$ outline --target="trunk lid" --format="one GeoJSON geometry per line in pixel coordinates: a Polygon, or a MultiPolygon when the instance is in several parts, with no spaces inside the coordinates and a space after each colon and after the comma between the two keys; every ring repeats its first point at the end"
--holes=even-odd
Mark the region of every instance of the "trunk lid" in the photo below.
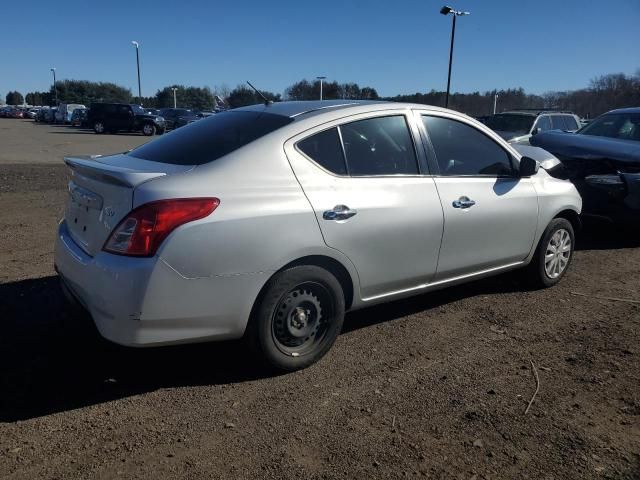
{"type": "Polygon", "coordinates": [[[134,190],[138,185],[162,176],[188,171],[195,167],[190,166],[159,163],[140,159],[123,154],[107,156],[81,156],[65,157],[64,160],[70,169],[70,178],[68,186],[68,197],[64,216],[70,236],[87,254],[93,256],[101,250],[108,237],[117,224],[132,210],[134,190]]]}

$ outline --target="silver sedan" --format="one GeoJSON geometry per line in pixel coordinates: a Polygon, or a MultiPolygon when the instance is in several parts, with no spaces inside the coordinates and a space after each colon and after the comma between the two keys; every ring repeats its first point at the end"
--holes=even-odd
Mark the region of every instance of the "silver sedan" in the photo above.
{"type": "Polygon", "coordinates": [[[70,170],[69,199],[55,244],[55,263],[67,296],[87,308],[104,338],[128,346],[147,346],[245,337],[261,358],[276,369],[293,370],[311,365],[330,349],[342,327],[345,312],[523,267],[531,283],[541,287],[552,286],[563,277],[572,259],[582,200],[571,183],[551,177],[543,168],[557,160],[544,151],[532,147],[521,153],[479,122],[456,112],[423,105],[376,102],[324,102],[287,102],[253,106],[220,113],[180,129],[121,155],[64,158],[70,170]]]}

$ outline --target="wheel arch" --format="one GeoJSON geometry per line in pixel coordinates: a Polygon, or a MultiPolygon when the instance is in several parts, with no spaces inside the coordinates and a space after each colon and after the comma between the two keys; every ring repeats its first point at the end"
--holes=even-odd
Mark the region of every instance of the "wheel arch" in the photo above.
{"type": "Polygon", "coordinates": [[[564,209],[556,214],[553,218],[564,218],[570,222],[575,232],[580,231],[582,227],[582,223],[581,219],[579,215],[575,210],[569,209],[564,209]]]}
{"type": "Polygon", "coordinates": [[[342,288],[345,298],[345,310],[349,310],[354,301],[354,282],[352,277],[347,268],[339,261],[331,257],[324,255],[307,255],[291,261],[273,273],[261,288],[254,302],[251,312],[251,317],[253,317],[255,310],[260,303],[270,281],[274,276],[283,271],[296,266],[307,265],[317,266],[326,270],[336,277],[342,288]]]}

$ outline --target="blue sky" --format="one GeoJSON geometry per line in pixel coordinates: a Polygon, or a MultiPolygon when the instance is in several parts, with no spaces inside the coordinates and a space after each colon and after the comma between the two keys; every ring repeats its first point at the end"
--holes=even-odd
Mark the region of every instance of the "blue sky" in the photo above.
{"type": "MultiPolygon", "coordinates": [[[[352,82],[375,87],[382,96],[445,89],[451,19],[438,13],[445,0],[348,1],[241,1],[235,2],[142,0],[95,2],[67,0],[56,1],[28,1],[3,4],[0,34],[0,96],[15,88],[24,94],[36,90],[47,90],[51,84],[50,67],[56,67],[58,79],[80,79],[115,82],[136,92],[135,50],[130,40],[141,42],[142,93],[147,97],[166,85],[177,84],[212,87],[224,84],[232,88],[248,79],[259,88],[279,93],[299,79],[325,75],[340,82],[352,82]]],[[[520,86],[532,93],[585,87],[594,76],[617,72],[632,74],[640,69],[640,0],[547,0],[525,1],[493,0],[450,0],[454,8],[472,11],[470,16],[458,18],[451,91],[481,91],[520,86]]]]}

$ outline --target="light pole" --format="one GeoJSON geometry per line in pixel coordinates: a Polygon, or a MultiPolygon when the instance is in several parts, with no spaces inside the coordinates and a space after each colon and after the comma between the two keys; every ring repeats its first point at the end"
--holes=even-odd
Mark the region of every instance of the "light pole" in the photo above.
{"type": "Polygon", "coordinates": [[[451,7],[447,6],[443,6],[440,11],[441,14],[446,15],[452,14],[453,18],[450,49],[449,62],[448,75],[446,96],[445,101],[445,108],[447,108],[449,99],[451,74],[452,62],[454,43],[456,23],[456,16],[469,15],[471,12],[461,11],[456,11],[451,7]]]}
{"type": "Polygon", "coordinates": [[[137,71],[138,85],[138,97],[140,103],[142,98],[141,91],[140,68],[139,55],[139,42],[135,41],[130,42],[135,46],[136,50],[137,71]]]}
{"type": "Polygon", "coordinates": [[[55,105],[59,104],[58,103],[57,91],[56,78],[56,68],[51,68],[50,71],[52,72],[53,76],[54,96],[55,105]]]}
{"type": "Polygon", "coordinates": [[[498,98],[497,89],[494,93],[493,111],[493,115],[497,114],[496,113],[497,105],[497,100],[498,98]]]}
{"type": "Polygon", "coordinates": [[[326,80],[326,76],[318,76],[317,79],[320,80],[320,101],[324,100],[323,99],[323,82],[325,78],[326,80]]]}
{"type": "Polygon", "coordinates": [[[174,109],[177,108],[176,96],[176,92],[178,89],[179,88],[173,87],[171,89],[173,92],[174,105],[174,109]]]}

